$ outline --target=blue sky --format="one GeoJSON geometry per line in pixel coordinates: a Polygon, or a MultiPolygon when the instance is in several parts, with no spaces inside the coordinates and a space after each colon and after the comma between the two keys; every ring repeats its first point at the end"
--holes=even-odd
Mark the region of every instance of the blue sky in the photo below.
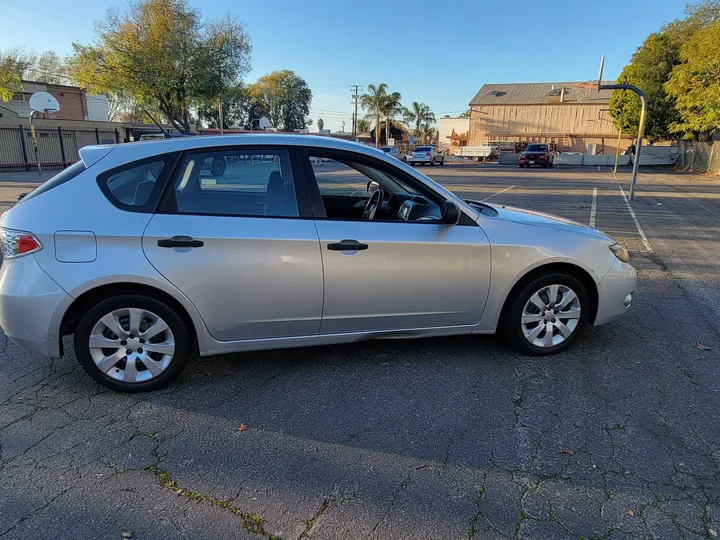
{"type": "MultiPolygon", "coordinates": [[[[440,116],[462,112],[479,88],[486,83],[590,80],[596,77],[600,54],[606,53],[605,79],[615,78],[647,35],[684,13],[684,0],[579,0],[555,4],[533,0],[458,0],[451,2],[420,0],[266,0],[262,2],[242,0],[190,1],[209,19],[231,13],[244,22],[252,42],[252,70],[245,80],[250,81],[276,69],[292,69],[307,81],[314,94],[311,113],[313,120],[323,117],[327,129],[340,130],[344,119],[347,132],[351,127],[351,84],[387,83],[392,91],[400,91],[407,106],[413,101],[424,101],[440,116]]],[[[94,33],[93,21],[100,19],[108,8],[125,4],[125,0],[0,0],[0,16],[3,20],[0,50],[18,46],[37,51],[52,49],[61,54],[69,53],[72,41],[89,42],[94,33]]]]}

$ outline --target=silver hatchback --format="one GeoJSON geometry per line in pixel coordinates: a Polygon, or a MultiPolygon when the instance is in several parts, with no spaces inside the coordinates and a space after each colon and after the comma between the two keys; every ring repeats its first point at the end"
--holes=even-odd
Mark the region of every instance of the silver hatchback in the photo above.
{"type": "Polygon", "coordinates": [[[268,134],[174,139],[138,144],[84,147],[80,161],[33,191],[0,218],[0,237],[3,260],[0,272],[0,326],[12,340],[30,350],[51,357],[62,356],[62,337],[73,333],[76,358],[91,377],[109,388],[130,392],[156,389],[179,375],[195,346],[201,356],[239,351],[351,342],[374,338],[402,338],[458,334],[489,334],[501,330],[513,347],[530,355],[559,353],[576,340],[586,324],[603,324],[628,312],[637,278],[625,249],[600,231],[552,216],[472,201],[463,201],[417,171],[379,150],[325,137],[268,134]]]}

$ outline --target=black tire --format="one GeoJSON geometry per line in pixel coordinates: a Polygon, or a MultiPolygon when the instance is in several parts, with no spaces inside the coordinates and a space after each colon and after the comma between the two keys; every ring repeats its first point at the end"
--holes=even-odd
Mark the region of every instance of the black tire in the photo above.
{"type": "Polygon", "coordinates": [[[440,165],[443,166],[444,166],[445,162],[443,157],[440,162],[440,165]]]}
{"type": "Polygon", "coordinates": [[[152,297],[140,294],[119,294],[102,300],[87,311],[78,324],[74,337],[74,345],[77,359],[87,374],[97,382],[110,389],[123,392],[133,393],[150,391],[163,387],[177,377],[183,369],[190,355],[192,342],[189,329],[180,316],[170,307],[164,303],[152,297]],[[144,309],[152,312],[164,320],[173,334],[175,349],[172,360],[162,373],[149,380],[140,382],[130,383],[117,380],[107,375],[98,368],[90,353],[90,349],[88,345],[90,335],[96,323],[107,314],[115,310],[134,307],[144,309]]]}
{"type": "Polygon", "coordinates": [[[564,272],[552,272],[533,279],[514,292],[512,298],[508,298],[501,322],[501,332],[511,347],[524,354],[532,356],[552,355],[563,351],[572,345],[582,332],[588,321],[589,314],[593,308],[588,291],[581,281],[571,274],[564,272]],[[554,284],[563,285],[568,287],[574,291],[579,299],[581,311],[577,325],[570,336],[557,345],[549,347],[540,347],[530,342],[526,339],[521,326],[522,315],[525,305],[535,293],[545,287],[554,284]]]}
{"type": "Polygon", "coordinates": [[[434,166],[435,165],[435,161],[433,157],[429,163],[430,166],[434,166]]]}
{"type": "Polygon", "coordinates": [[[519,168],[523,168],[525,166],[523,164],[519,164],[519,168]]]}

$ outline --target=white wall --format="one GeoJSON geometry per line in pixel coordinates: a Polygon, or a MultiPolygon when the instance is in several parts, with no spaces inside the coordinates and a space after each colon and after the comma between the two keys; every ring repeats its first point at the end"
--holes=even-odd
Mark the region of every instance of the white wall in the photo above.
{"type": "Polygon", "coordinates": [[[446,138],[451,135],[453,130],[458,134],[467,133],[469,130],[469,126],[470,118],[439,118],[439,136],[438,145],[441,150],[449,148],[450,144],[450,139],[446,138]]]}
{"type": "Polygon", "coordinates": [[[86,99],[88,115],[87,121],[98,121],[107,122],[109,121],[107,97],[103,94],[95,95],[86,94],[86,99]]]}

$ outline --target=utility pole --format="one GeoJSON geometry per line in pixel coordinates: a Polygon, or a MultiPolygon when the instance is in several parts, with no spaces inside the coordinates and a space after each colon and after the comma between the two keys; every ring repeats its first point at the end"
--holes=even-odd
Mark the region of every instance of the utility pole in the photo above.
{"type": "Polygon", "coordinates": [[[357,112],[358,108],[359,92],[363,90],[362,85],[355,84],[350,86],[353,90],[352,96],[354,105],[354,112],[352,122],[352,139],[355,140],[357,136],[357,112]]]}

